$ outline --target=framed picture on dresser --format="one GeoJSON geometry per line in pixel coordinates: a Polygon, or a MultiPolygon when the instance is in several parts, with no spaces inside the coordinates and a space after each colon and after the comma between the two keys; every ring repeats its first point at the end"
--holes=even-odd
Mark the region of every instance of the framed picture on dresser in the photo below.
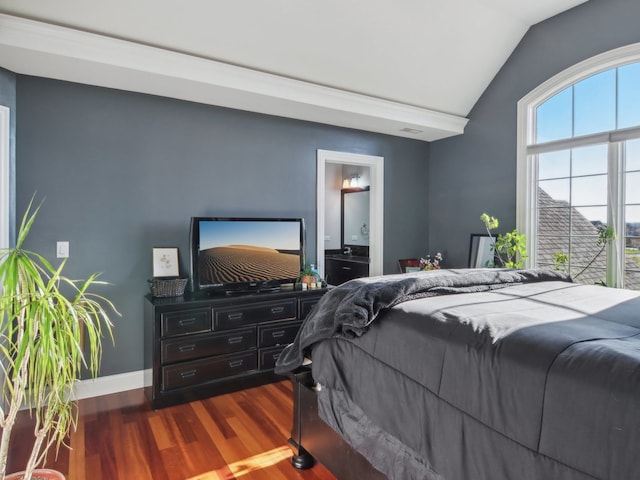
{"type": "Polygon", "coordinates": [[[468,264],[469,268],[478,268],[493,267],[495,263],[495,254],[493,248],[493,239],[487,234],[471,234],[470,243],[469,260],[468,264]]]}
{"type": "Polygon", "coordinates": [[[178,254],[178,248],[173,247],[171,248],[153,248],[153,277],[179,277],[178,254]]]}

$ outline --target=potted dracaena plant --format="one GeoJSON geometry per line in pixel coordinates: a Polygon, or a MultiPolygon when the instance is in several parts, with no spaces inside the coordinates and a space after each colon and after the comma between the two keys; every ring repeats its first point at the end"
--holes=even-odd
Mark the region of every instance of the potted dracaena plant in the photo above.
{"type": "Polygon", "coordinates": [[[76,426],[77,406],[73,396],[74,384],[85,366],[93,377],[97,376],[102,351],[101,342],[105,333],[113,340],[110,312],[118,314],[111,302],[102,296],[88,292],[91,285],[99,283],[96,273],[83,281],[72,280],[62,275],[66,259],[56,268],[40,254],[22,249],[23,245],[41,206],[32,211],[33,203],[32,199],[22,220],[17,234],[16,245],[0,252],[0,358],[2,369],[0,424],[2,431],[0,442],[0,480],[64,478],[59,472],[35,468],[42,464],[50,448],[64,446],[69,431],[76,426]],[[7,475],[6,471],[12,431],[19,409],[24,406],[28,407],[35,424],[32,450],[23,472],[7,475]]]}

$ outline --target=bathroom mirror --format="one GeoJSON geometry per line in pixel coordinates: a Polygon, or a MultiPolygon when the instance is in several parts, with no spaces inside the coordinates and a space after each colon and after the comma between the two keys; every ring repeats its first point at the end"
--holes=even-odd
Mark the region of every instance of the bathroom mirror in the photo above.
{"type": "Polygon", "coordinates": [[[370,208],[369,204],[370,198],[368,186],[363,188],[347,188],[341,190],[342,203],[342,247],[354,247],[369,246],[369,237],[370,221],[369,216],[370,208]]]}

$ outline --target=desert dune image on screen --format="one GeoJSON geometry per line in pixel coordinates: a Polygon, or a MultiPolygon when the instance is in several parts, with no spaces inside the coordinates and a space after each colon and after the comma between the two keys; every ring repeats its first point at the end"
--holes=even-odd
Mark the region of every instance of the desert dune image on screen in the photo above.
{"type": "Polygon", "coordinates": [[[200,223],[199,272],[200,284],[204,286],[243,282],[253,282],[273,280],[294,279],[298,276],[300,268],[300,222],[248,221],[204,221],[200,223]]]}

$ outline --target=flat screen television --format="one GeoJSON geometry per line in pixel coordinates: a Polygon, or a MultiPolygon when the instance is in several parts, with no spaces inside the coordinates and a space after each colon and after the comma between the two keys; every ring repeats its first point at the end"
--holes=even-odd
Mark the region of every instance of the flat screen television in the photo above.
{"type": "Polygon", "coordinates": [[[304,264],[305,234],[305,227],[303,218],[242,218],[192,217],[190,229],[190,283],[192,291],[222,291],[226,293],[275,290],[280,288],[283,284],[295,282],[304,264]]]}

